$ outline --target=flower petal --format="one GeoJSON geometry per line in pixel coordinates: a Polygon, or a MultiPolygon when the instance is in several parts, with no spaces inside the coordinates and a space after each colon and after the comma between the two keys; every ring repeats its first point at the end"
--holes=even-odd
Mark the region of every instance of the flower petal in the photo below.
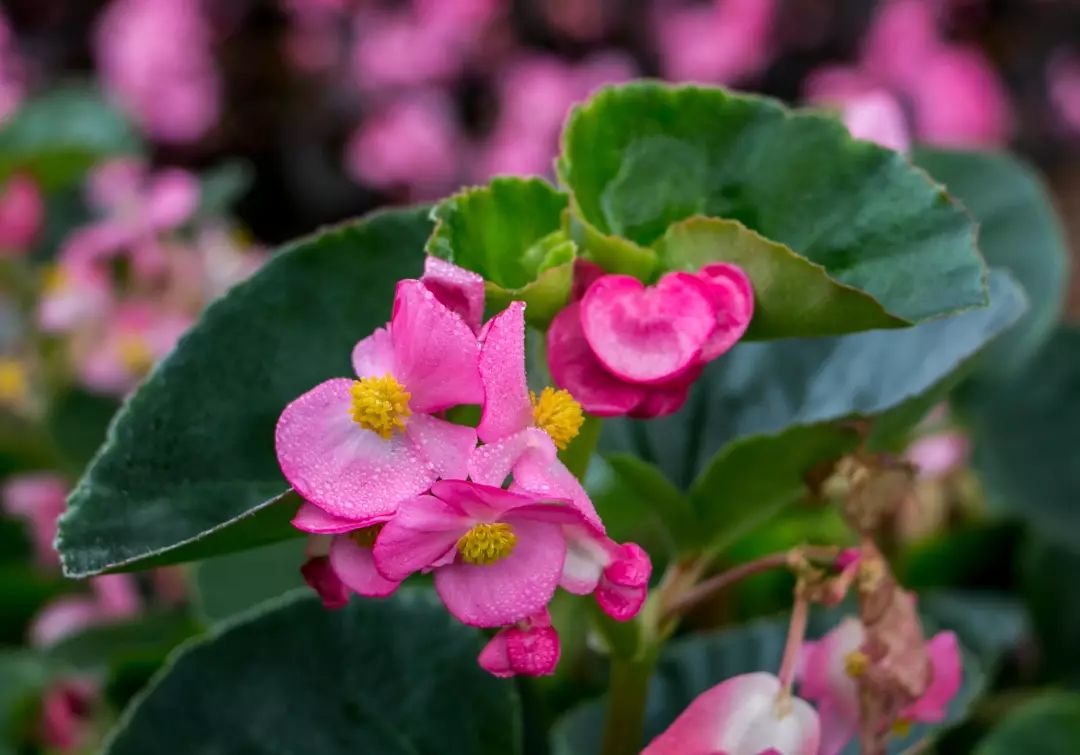
{"type": "Polygon", "coordinates": [[[421,280],[424,284],[444,306],[459,315],[474,332],[478,331],[482,322],[485,298],[485,283],[482,276],[433,255],[428,255],[425,260],[424,271],[421,280]]]}
{"type": "Polygon", "coordinates": [[[494,486],[459,480],[440,480],[432,486],[432,494],[464,514],[476,521],[494,521],[512,509],[537,503],[543,503],[544,500],[531,495],[525,495],[505,490],[494,486]]]}
{"type": "Polygon", "coordinates": [[[358,377],[380,377],[394,374],[394,358],[393,345],[389,329],[384,327],[377,329],[370,335],[359,341],[355,346],[352,352],[351,357],[353,368],[358,377]]]}
{"type": "Polygon", "coordinates": [[[451,479],[464,479],[467,475],[470,456],[475,448],[477,440],[476,431],[471,427],[455,424],[426,414],[414,414],[408,420],[405,432],[439,477],[451,479]]]}
{"type": "Polygon", "coordinates": [[[515,623],[546,607],[553,595],[558,583],[566,550],[565,542],[560,526],[510,517],[506,521],[512,526],[517,539],[515,547],[509,556],[493,564],[485,566],[456,562],[435,571],[435,589],[451,613],[465,624],[483,627],[496,627],[515,623]]]}
{"type": "Polygon", "coordinates": [[[484,395],[478,369],[479,348],[475,335],[461,318],[445,307],[419,280],[403,280],[398,284],[390,330],[395,354],[395,376],[411,394],[410,405],[415,413],[432,413],[459,404],[480,404],[484,395]]]}
{"type": "Polygon", "coordinates": [[[644,387],[621,380],[606,370],[597,358],[586,340],[580,319],[581,303],[575,302],[564,308],[552,321],[547,338],[547,358],[553,381],[561,388],[568,390],[587,413],[600,417],[608,417],[625,415],[637,406],[647,392],[644,387]]]}
{"type": "Polygon", "coordinates": [[[385,521],[385,517],[377,517],[373,519],[352,519],[335,516],[315,505],[305,501],[300,507],[291,522],[296,529],[315,534],[337,534],[344,533],[369,526],[380,521],[385,521]]]}
{"type": "Polygon", "coordinates": [[[470,479],[478,483],[495,486],[503,485],[517,461],[536,440],[535,433],[543,435],[551,449],[551,457],[555,452],[554,445],[546,434],[534,429],[532,431],[524,430],[494,442],[486,443],[475,448],[470,456],[468,467],[470,479]]]}
{"type": "Polygon", "coordinates": [[[533,425],[534,421],[526,380],[524,302],[512,302],[503,312],[493,318],[485,328],[479,359],[479,369],[484,389],[483,415],[477,429],[478,436],[486,442],[497,441],[533,425]]]}
{"type": "Polygon", "coordinates": [[[400,580],[389,580],[382,576],[375,567],[372,547],[363,547],[347,536],[334,537],[329,556],[330,564],[338,577],[350,590],[365,597],[384,597],[393,593],[400,584],[400,580]]]}
{"type": "Polygon", "coordinates": [[[617,621],[626,621],[637,615],[646,600],[652,568],[651,561],[647,553],[635,543],[628,543],[615,547],[612,561],[605,569],[596,591],[596,599],[602,610],[617,621]]]}
{"type": "Polygon", "coordinates": [[[501,630],[493,637],[481,652],[478,660],[481,667],[496,676],[504,678],[516,675],[543,676],[552,674],[557,666],[560,653],[559,635],[551,625],[549,613],[545,610],[521,624],[501,630]]]}
{"type": "Polygon", "coordinates": [[[337,517],[363,519],[392,514],[399,502],[425,491],[438,476],[410,440],[399,433],[387,440],[355,423],[350,416],[352,380],[332,379],[321,384],[292,402],[282,413],[276,428],[276,448],[279,464],[287,480],[303,498],[337,517]]]}
{"type": "Polygon", "coordinates": [[[197,208],[199,200],[199,183],[195,176],[186,170],[173,168],[161,171],[149,182],[145,207],[146,221],[150,227],[156,230],[165,230],[175,228],[190,218],[197,208]]]}
{"type": "Polygon", "coordinates": [[[383,528],[376,540],[373,550],[376,568],[388,580],[402,580],[414,572],[430,567],[454,549],[459,538],[476,522],[455,506],[430,495],[420,495],[402,503],[396,515],[383,528]]]}
{"type": "Polygon", "coordinates": [[[316,556],[308,559],[301,567],[300,571],[305,581],[319,596],[325,608],[332,610],[343,608],[348,602],[350,593],[332,566],[327,556],[316,556]]]}
{"type": "Polygon", "coordinates": [[[949,704],[961,688],[963,671],[961,656],[956,636],[952,631],[944,631],[937,634],[926,644],[933,673],[930,685],[919,699],[905,710],[902,715],[908,719],[924,722],[939,722],[944,720],[949,704]]]}
{"type": "Polygon", "coordinates": [[[546,454],[535,448],[523,454],[513,468],[514,481],[510,488],[515,492],[524,492],[547,500],[554,499],[568,499],[595,529],[603,533],[604,527],[590,498],[578,480],[554,454],[546,454]]]}
{"type": "Polygon", "coordinates": [[[724,263],[713,263],[703,267],[695,277],[703,283],[715,315],[715,328],[702,350],[701,359],[707,361],[714,359],[728,350],[742,337],[749,325],[754,311],[754,294],[750,280],[738,266],[724,263]]]}
{"type": "Polygon", "coordinates": [[[716,318],[712,304],[692,276],[684,273],[668,273],[654,286],[646,288],[638,279],[624,275],[608,275],[593,283],[581,301],[581,322],[586,340],[601,364],[618,378],[637,383],[653,383],[666,381],[678,375],[696,362],[715,327],[716,318]]]}

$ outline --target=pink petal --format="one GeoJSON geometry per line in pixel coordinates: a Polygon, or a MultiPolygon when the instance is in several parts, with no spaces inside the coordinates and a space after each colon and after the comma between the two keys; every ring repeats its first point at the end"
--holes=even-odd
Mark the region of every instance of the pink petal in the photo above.
{"type": "Polygon", "coordinates": [[[958,692],[962,683],[962,661],[956,636],[951,630],[936,634],[929,642],[927,647],[933,674],[930,685],[921,697],[901,714],[908,719],[923,722],[939,722],[944,720],[949,704],[958,692]]]}
{"type": "Polygon", "coordinates": [[[485,283],[482,276],[437,257],[430,255],[425,258],[424,272],[421,280],[424,284],[444,306],[459,315],[474,332],[478,331],[482,323],[485,299],[485,283]]]}
{"type": "Polygon", "coordinates": [[[477,429],[478,436],[486,442],[497,441],[533,425],[534,419],[526,381],[524,302],[512,302],[504,311],[492,319],[485,328],[479,359],[479,369],[484,389],[483,415],[477,429]]]}
{"type": "Polygon", "coordinates": [[[594,282],[606,275],[606,271],[597,264],[581,258],[574,259],[572,290],[570,300],[574,302],[580,301],[594,282]]]}
{"type": "Polygon", "coordinates": [[[915,109],[916,130],[921,140],[936,145],[962,147],[988,147],[1002,145],[1008,137],[1011,124],[1011,114],[1007,94],[994,69],[978,49],[952,46],[921,62],[919,79],[912,93],[915,109]]]}
{"type": "Polygon", "coordinates": [[[909,150],[911,138],[902,106],[894,96],[885,90],[879,89],[850,99],[843,104],[843,121],[853,137],[874,142],[886,148],[901,152],[909,150]]]}
{"type": "Polygon", "coordinates": [[[458,539],[472,527],[475,521],[456,506],[429,495],[421,495],[402,503],[396,515],[383,528],[375,542],[374,559],[379,572],[387,579],[401,581],[414,572],[430,567],[455,548],[458,539]]]}
{"type": "Polygon", "coordinates": [[[731,755],[756,755],[772,748],[786,755],[817,755],[819,744],[819,727],[818,716],[810,705],[798,698],[792,698],[790,711],[784,714],[774,705],[782,689],[779,680],[771,674],[759,672],[733,677],[699,695],[669,727],[643,750],[641,755],[702,755],[722,752],[731,755]]]}
{"type": "Polygon", "coordinates": [[[856,683],[846,672],[845,657],[863,644],[865,634],[861,622],[853,617],[847,617],[818,641],[804,644],[801,656],[800,695],[811,701],[835,700],[839,710],[857,718],[858,712],[857,690],[856,683]]]}
{"type": "Polygon", "coordinates": [[[495,627],[515,623],[543,609],[551,599],[558,584],[566,551],[565,540],[558,525],[544,523],[509,517],[506,521],[512,526],[517,537],[516,545],[509,556],[491,565],[482,566],[456,562],[435,571],[435,588],[451,614],[466,624],[483,627],[495,627]]]}
{"type": "Polygon", "coordinates": [[[408,420],[405,433],[440,478],[453,479],[464,479],[467,475],[469,458],[476,446],[477,439],[475,430],[470,427],[456,424],[424,414],[414,414],[408,420]]]}
{"type": "Polygon", "coordinates": [[[713,263],[703,267],[695,277],[699,281],[704,282],[707,295],[715,313],[715,328],[702,350],[701,359],[707,361],[714,359],[728,350],[743,336],[752,319],[754,308],[754,294],[750,280],[738,266],[724,263],[713,263]]]}
{"type": "Polygon", "coordinates": [[[397,580],[389,580],[382,576],[375,567],[372,547],[363,547],[347,536],[339,536],[334,538],[329,557],[330,563],[335,573],[350,590],[367,597],[384,597],[394,592],[401,583],[397,580]]]}
{"type": "Polygon", "coordinates": [[[556,451],[554,444],[546,433],[533,427],[516,433],[495,442],[486,443],[475,448],[470,457],[468,466],[469,478],[475,482],[498,487],[503,485],[514,466],[522,456],[530,452],[545,455],[550,459],[554,459],[556,451]]]}
{"type": "Polygon", "coordinates": [[[139,612],[142,606],[142,600],[139,595],[137,583],[131,574],[107,574],[90,579],[90,585],[93,591],[102,617],[109,618],[121,618],[133,616],[139,612]]]}
{"type": "Polygon", "coordinates": [[[920,476],[925,477],[934,477],[943,475],[965,464],[971,452],[971,442],[965,434],[954,432],[946,432],[922,437],[911,444],[904,453],[905,458],[916,465],[920,476]]]}
{"type": "Polygon", "coordinates": [[[374,523],[385,520],[385,518],[380,518],[360,520],[335,516],[315,505],[305,501],[301,506],[291,522],[294,527],[305,532],[316,534],[339,534],[370,526],[374,523]]]}
{"type": "Polygon", "coordinates": [[[148,225],[155,230],[170,230],[182,224],[192,216],[197,208],[199,200],[199,184],[197,178],[189,171],[178,169],[165,169],[152,178],[147,190],[145,213],[148,225]]]}
{"type": "Polygon", "coordinates": [[[625,621],[637,615],[646,600],[652,568],[648,554],[638,544],[628,543],[617,547],[613,555],[613,560],[604,570],[596,592],[596,598],[602,610],[617,621],[625,621]]]}
{"type": "Polygon", "coordinates": [[[395,376],[411,394],[410,407],[416,413],[432,413],[460,404],[480,404],[484,395],[478,369],[479,347],[475,336],[463,320],[446,307],[418,280],[405,280],[398,283],[391,328],[396,366],[395,376]]]}
{"type": "Polygon", "coordinates": [[[65,596],[52,601],[38,613],[29,629],[30,644],[35,647],[48,647],[62,639],[90,626],[101,622],[102,618],[99,606],[95,600],[87,596],[65,596]]]}
{"type": "Polygon", "coordinates": [[[664,384],[649,386],[641,402],[629,413],[632,417],[645,419],[673,414],[682,408],[689,396],[690,391],[694,383],[700,375],[704,365],[699,363],[686,371],[678,377],[664,384]]]}
{"type": "Polygon", "coordinates": [[[605,369],[589,346],[582,328],[580,314],[581,304],[576,302],[564,308],[553,320],[548,331],[547,344],[547,357],[553,380],[561,388],[568,390],[589,414],[600,417],[624,416],[641,402],[646,392],[645,387],[621,380],[605,369]]]}
{"type": "Polygon", "coordinates": [[[648,288],[636,279],[625,275],[608,275],[592,284],[581,303],[581,322],[586,340],[601,364],[618,378],[636,383],[656,383],[671,379],[692,365],[699,357],[714,328],[715,318],[711,303],[687,274],[668,273],[656,285],[648,288]]]}
{"type": "Polygon", "coordinates": [[[36,182],[30,177],[17,173],[7,183],[0,195],[0,254],[5,256],[25,254],[41,230],[45,211],[44,200],[36,182]]]}
{"type": "Polygon", "coordinates": [[[432,494],[464,514],[480,521],[495,521],[510,510],[544,501],[534,496],[521,494],[504,490],[499,487],[458,480],[440,480],[432,486],[432,494]]]}
{"type": "Polygon", "coordinates": [[[425,491],[438,476],[409,438],[397,433],[388,440],[359,426],[351,417],[351,379],[332,379],[317,386],[288,405],[279,419],[276,430],[276,451],[283,474],[299,495],[333,515],[345,518],[364,519],[393,513],[399,502],[425,491]]]}
{"type": "Polygon", "coordinates": [[[481,653],[479,659],[480,665],[494,675],[505,678],[520,674],[534,677],[554,674],[560,655],[560,644],[557,631],[551,626],[529,629],[512,627],[500,631],[488,644],[481,653]]]}
{"type": "Polygon", "coordinates": [[[601,521],[590,498],[578,480],[555,455],[533,450],[522,455],[512,469],[514,480],[511,490],[549,499],[568,499],[593,527],[602,533],[604,529],[601,521]]]}
{"type": "Polygon", "coordinates": [[[325,608],[333,610],[343,608],[349,601],[349,592],[344,583],[339,577],[335,569],[330,564],[328,556],[316,556],[308,559],[301,567],[300,571],[305,581],[320,597],[325,608]]]}
{"type": "Polygon", "coordinates": [[[90,173],[87,180],[87,199],[95,208],[104,213],[112,213],[135,201],[143,187],[147,174],[146,164],[139,159],[121,157],[106,162],[94,168],[90,173]]]}
{"type": "Polygon", "coordinates": [[[385,327],[376,329],[372,334],[359,341],[354,348],[351,357],[353,367],[357,377],[378,377],[395,374],[393,345],[389,330],[385,327]]]}
{"type": "Polygon", "coordinates": [[[820,750],[819,755],[840,755],[855,736],[858,729],[858,711],[853,715],[848,711],[842,709],[834,698],[826,698],[816,704],[820,722],[821,736],[820,750]]]}

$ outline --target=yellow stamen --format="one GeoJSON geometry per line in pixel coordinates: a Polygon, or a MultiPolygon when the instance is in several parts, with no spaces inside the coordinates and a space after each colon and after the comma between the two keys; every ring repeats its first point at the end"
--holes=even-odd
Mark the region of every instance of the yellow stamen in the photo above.
{"type": "Polygon", "coordinates": [[[863,675],[866,671],[869,665],[869,659],[867,655],[860,651],[856,650],[849,653],[844,657],[845,670],[848,676],[854,679],[863,675]]]}
{"type": "Polygon", "coordinates": [[[28,381],[25,367],[19,360],[11,358],[1,358],[0,363],[0,404],[17,404],[25,399],[28,391],[28,381]]]}
{"type": "Polygon", "coordinates": [[[912,726],[912,720],[904,718],[898,718],[890,727],[891,733],[900,738],[906,737],[910,733],[912,726]]]}
{"type": "Polygon", "coordinates": [[[53,264],[47,267],[43,273],[42,284],[44,291],[50,293],[55,293],[65,288],[68,284],[68,277],[64,270],[58,265],[53,264]]]}
{"type": "Polygon", "coordinates": [[[349,532],[349,537],[357,544],[365,548],[372,548],[378,535],[382,529],[385,523],[379,523],[374,525],[349,532]]]}
{"type": "Polygon", "coordinates": [[[408,404],[411,396],[397,380],[389,374],[379,377],[362,378],[354,382],[351,388],[352,403],[351,408],[351,416],[356,423],[388,440],[392,437],[395,430],[404,430],[406,420],[411,414],[408,404]]]}
{"type": "Polygon", "coordinates": [[[136,374],[142,374],[148,371],[153,366],[154,358],[149,346],[143,337],[131,333],[120,335],[117,346],[119,359],[128,370],[136,374]]]}
{"type": "Polygon", "coordinates": [[[565,449],[573,438],[577,436],[584,420],[581,406],[568,391],[545,387],[538,396],[530,391],[533,408],[533,414],[536,425],[550,436],[558,449],[565,449]]]}
{"type": "Polygon", "coordinates": [[[487,566],[509,556],[515,547],[517,538],[510,524],[500,522],[477,524],[458,540],[456,547],[464,561],[469,564],[487,566]]]}

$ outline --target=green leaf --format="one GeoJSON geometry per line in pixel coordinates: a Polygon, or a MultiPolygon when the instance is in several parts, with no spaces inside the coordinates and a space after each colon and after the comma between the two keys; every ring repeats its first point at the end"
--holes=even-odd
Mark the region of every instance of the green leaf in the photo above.
{"type": "Polygon", "coordinates": [[[1077,445],[1077,430],[1080,426],[1080,330],[1060,326],[1026,369],[1009,381],[971,387],[960,394],[961,415],[968,421],[974,441],[973,464],[980,475],[993,511],[1025,521],[1049,541],[1064,544],[1075,549],[1080,548],[1080,452],[1077,445]]]}
{"type": "MultiPolygon", "coordinates": [[[[760,671],[775,673],[779,667],[787,632],[786,620],[768,619],[753,622],[727,630],[699,634],[669,644],[663,653],[651,682],[645,720],[645,742],[649,741],[666,729],[699,694],[733,676],[760,671]]],[[[552,738],[553,755],[592,755],[599,752],[603,718],[603,701],[593,701],[578,707],[556,723],[552,738]]],[[[963,687],[950,705],[945,724],[961,719],[985,683],[984,675],[975,660],[965,653],[963,687]]],[[[913,728],[911,735],[890,744],[889,753],[896,753],[931,733],[935,727],[921,725],[913,728]]]]}
{"type": "Polygon", "coordinates": [[[1069,755],[1080,751],[1080,694],[1073,692],[1048,692],[1025,703],[1008,714],[980,743],[975,751],[976,755],[1069,755]]]}
{"type": "Polygon", "coordinates": [[[544,327],[565,304],[571,287],[576,247],[561,231],[561,221],[568,201],[566,196],[541,179],[495,178],[489,185],[467,189],[445,200],[433,209],[431,215],[437,225],[427,245],[427,252],[482,275],[486,280],[486,300],[492,311],[501,310],[514,299],[527,302],[526,315],[531,323],[544,327]]]}
{"type": "Polygon", "coordinates": [[[52,671],[46,660],[37,654],[24,650],[0,652],[0,755],[14,755],[23,751],[17,744],[30,736],[35,724],[33,714],[42,693],[52,676],[52,671]]]}
{"type": "Polygon", "coordinates": [[[200,625],[181,611],[149,613],[129,620],[94,626],[64,638],[47,649],[46,655],[58,664],[85,672],[106,671],[129,660],[151,657],[161,661],[173,648],[199,632],[200,625]]]}
{"type": "Polygon", "coordinates": [[[1069,255],[1061,226],[1048,193],[1036,171],[1017,158],[1003,153],[951,151],[923,148],[912,153],[914,161],[945,185],[950,194],[966,206],[979,224],[979,248],[990,266],[1007,269],[1025,290],[1030,304],[1027,314],[988,350],[980,365],[981,374],[1005,377],[1023,367],[1050,335],[1063,310],[1068,280],[1069,255]]]}
{"type": "Polygon", "coordinates": [[[200,613],[208,620],[216,622],[250,609],[262,602],[304,585],[300,570],[304,558],[305,540],[297,539],[256,549],[209,559],[196,564],[194,568],[194,580],[196,591],[196,600],[200,613]]]}
{"type": "Polygon", "coordinates": [[[62,187],[78,180],[88,168],[103,157],[137,153],[141,147],[140,141],[129,123],[117,108],[108,102],[96,88],[80,84],[69,84],[52,88],[46,93],[23,104],[0,131],[0,183],[15,170],[27,170],[49,190],[62,187]]]}
{"type": "Polygon", "coordinates": [[[710,365],[705,371],[686,406],[675,415],[646,422],[622,419],[607,422],[601,445],[608,450],[628,450],[657,465],[679,487],[686,490],[719,450],[737,440],[760,434],[777,435],[792,427],[808,426],[850,418],[873,418],[931,391],[1019,317],[1025,306],[1023,294],[1007,274],[994,272],[990,279],[991,306],[904,329],[870,332],[830,338],[802,339],[740,344],[710,365]]]}
{"type": "Polygon", "coordinates": [[[615,453],[606,456],[605,461],[610,474],[609,480],[586,479],[589,491],[610,533],[618,540],[636,540],[659,522],[672,538],[677,550],[700,543],[701,534],[698,517],[686,495],[680,491],[654,466],[630,454],[615,453]]]}
{"type": "Polygon", "coordinates": [[[48,408],[45,422],[50,439],[62,461],[65,471],[76,477],[81,474],[105,439],[108,425],[119,407],[119,401],[114,397],[97,395],[73,388],[53,398],[48,408]]]}
{"type": "Polygon", "coordinates": [[[513,755],[521,751],[520,709],[513,682],[492,678],[475,663],[483,642],[479,632],[455,622],[428,592],[411,592],[380,601],[353,601],[341,611],[325,611],[314,597],[285,600],[267,610],[229,624],[183,650],[156,683],[128,710],[104,751],[105,755],[143,755],[147,753],[243,752],[247,755],[290,753],[410,755],[513,755]]]}
{"type": "Polygon", "coordinates": [[[105,445],[73,493],[60,524],[58,545],[67,575],[85,576],[111,569],[138,569],[254,547],[298,535],[287,523],[298,502],[295,496],[281,496],[287,489],[274,453],[274,427],[281,410],[292,400],[324,379],[351,374],[350,355],[353,345],[389,319],[395,282],[420,273],[422,247],[431,227],[422,208],[380,213],[296,242],[277,254],[255,275],[209,307],[202,318],[121,409],[110,428],[105,445]]]}
{"type": "Polygon", "coordinates": [[[563,135],[563,153],[558,162],[559,177],[572,194],[572,212],[597,235],[619,235],[640,248],[656,244],[671,224],[696,215],[733,219],[826,269],[831,278],[873,296],[893,317],[914,322],[985,304],[985,266],[976,248],[974,222],[943,191],[899,154],[851,137],[841,123],[819,114],[790,112],[773,100],[708,88],[638,82],[605,89],[572,113],[563,135]]]}
{"type": "Polygon", "coordinates": [[[745,338],[751,340],[785,337],[806,337],[845,334],[857,329],[864,330],[905,326],[908,322],[887,313],[877,301],[864,292],[830,278],[825,268],[794,253],[790,248],[767,239],[736,221],[696,217],[672,225],[657,244],[665,269],[693,272],[712,262],[726,262],[738,265],[752,281],[754,289],[754,316],[745,338]]]}
{"type": "Polygon", "coordinates": [[[1080,551],[1053,543],[1032,539],[1022,556],[1023,590],[1040,651],[1042,675],[1052,681],[1062,681],[1074,686],[1080,685],[1080,645],[1076,642],[1080,634],[1080,586],[1076,577],[1080,572],[1080,551]]]}

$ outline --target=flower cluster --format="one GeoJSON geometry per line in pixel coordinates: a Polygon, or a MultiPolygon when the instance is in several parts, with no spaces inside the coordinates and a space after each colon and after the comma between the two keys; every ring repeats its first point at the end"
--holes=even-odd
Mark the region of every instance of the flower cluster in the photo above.
{"type": "Polygon", "coordinates": [[[389,595],[412,573],[431,573],[437,593],[452,615],[468,625],[500,629],[480,656],[482,667],[499,676],[552,673],[559,655],[558,639],[546,609],[558,586],[578,595],[593,594],[602,609],[618,621],[634,617],[645,600],[652,564],[640,546],[612,542],[584,489],[556,454],[576,437],[585,419],[579,404],[567,391],[548,388],[532,394],[526,381],[524,304],[517,301],[483,325],[484,282],[480,277],[430,257],[422,280],[403,280],[397,285],[391,322],[357,343],[351,357],[356,378],[329,379],[296,399],[283,411],[276,429],[276,454],[285,477],[305,501],[292,523],[314,536],[303,575],[329,608],[343,606],[351,592],[374,597],[389,595]],[[454,408],[467,404],[483,407],[476,428],[450,421],[454,408]]]}

